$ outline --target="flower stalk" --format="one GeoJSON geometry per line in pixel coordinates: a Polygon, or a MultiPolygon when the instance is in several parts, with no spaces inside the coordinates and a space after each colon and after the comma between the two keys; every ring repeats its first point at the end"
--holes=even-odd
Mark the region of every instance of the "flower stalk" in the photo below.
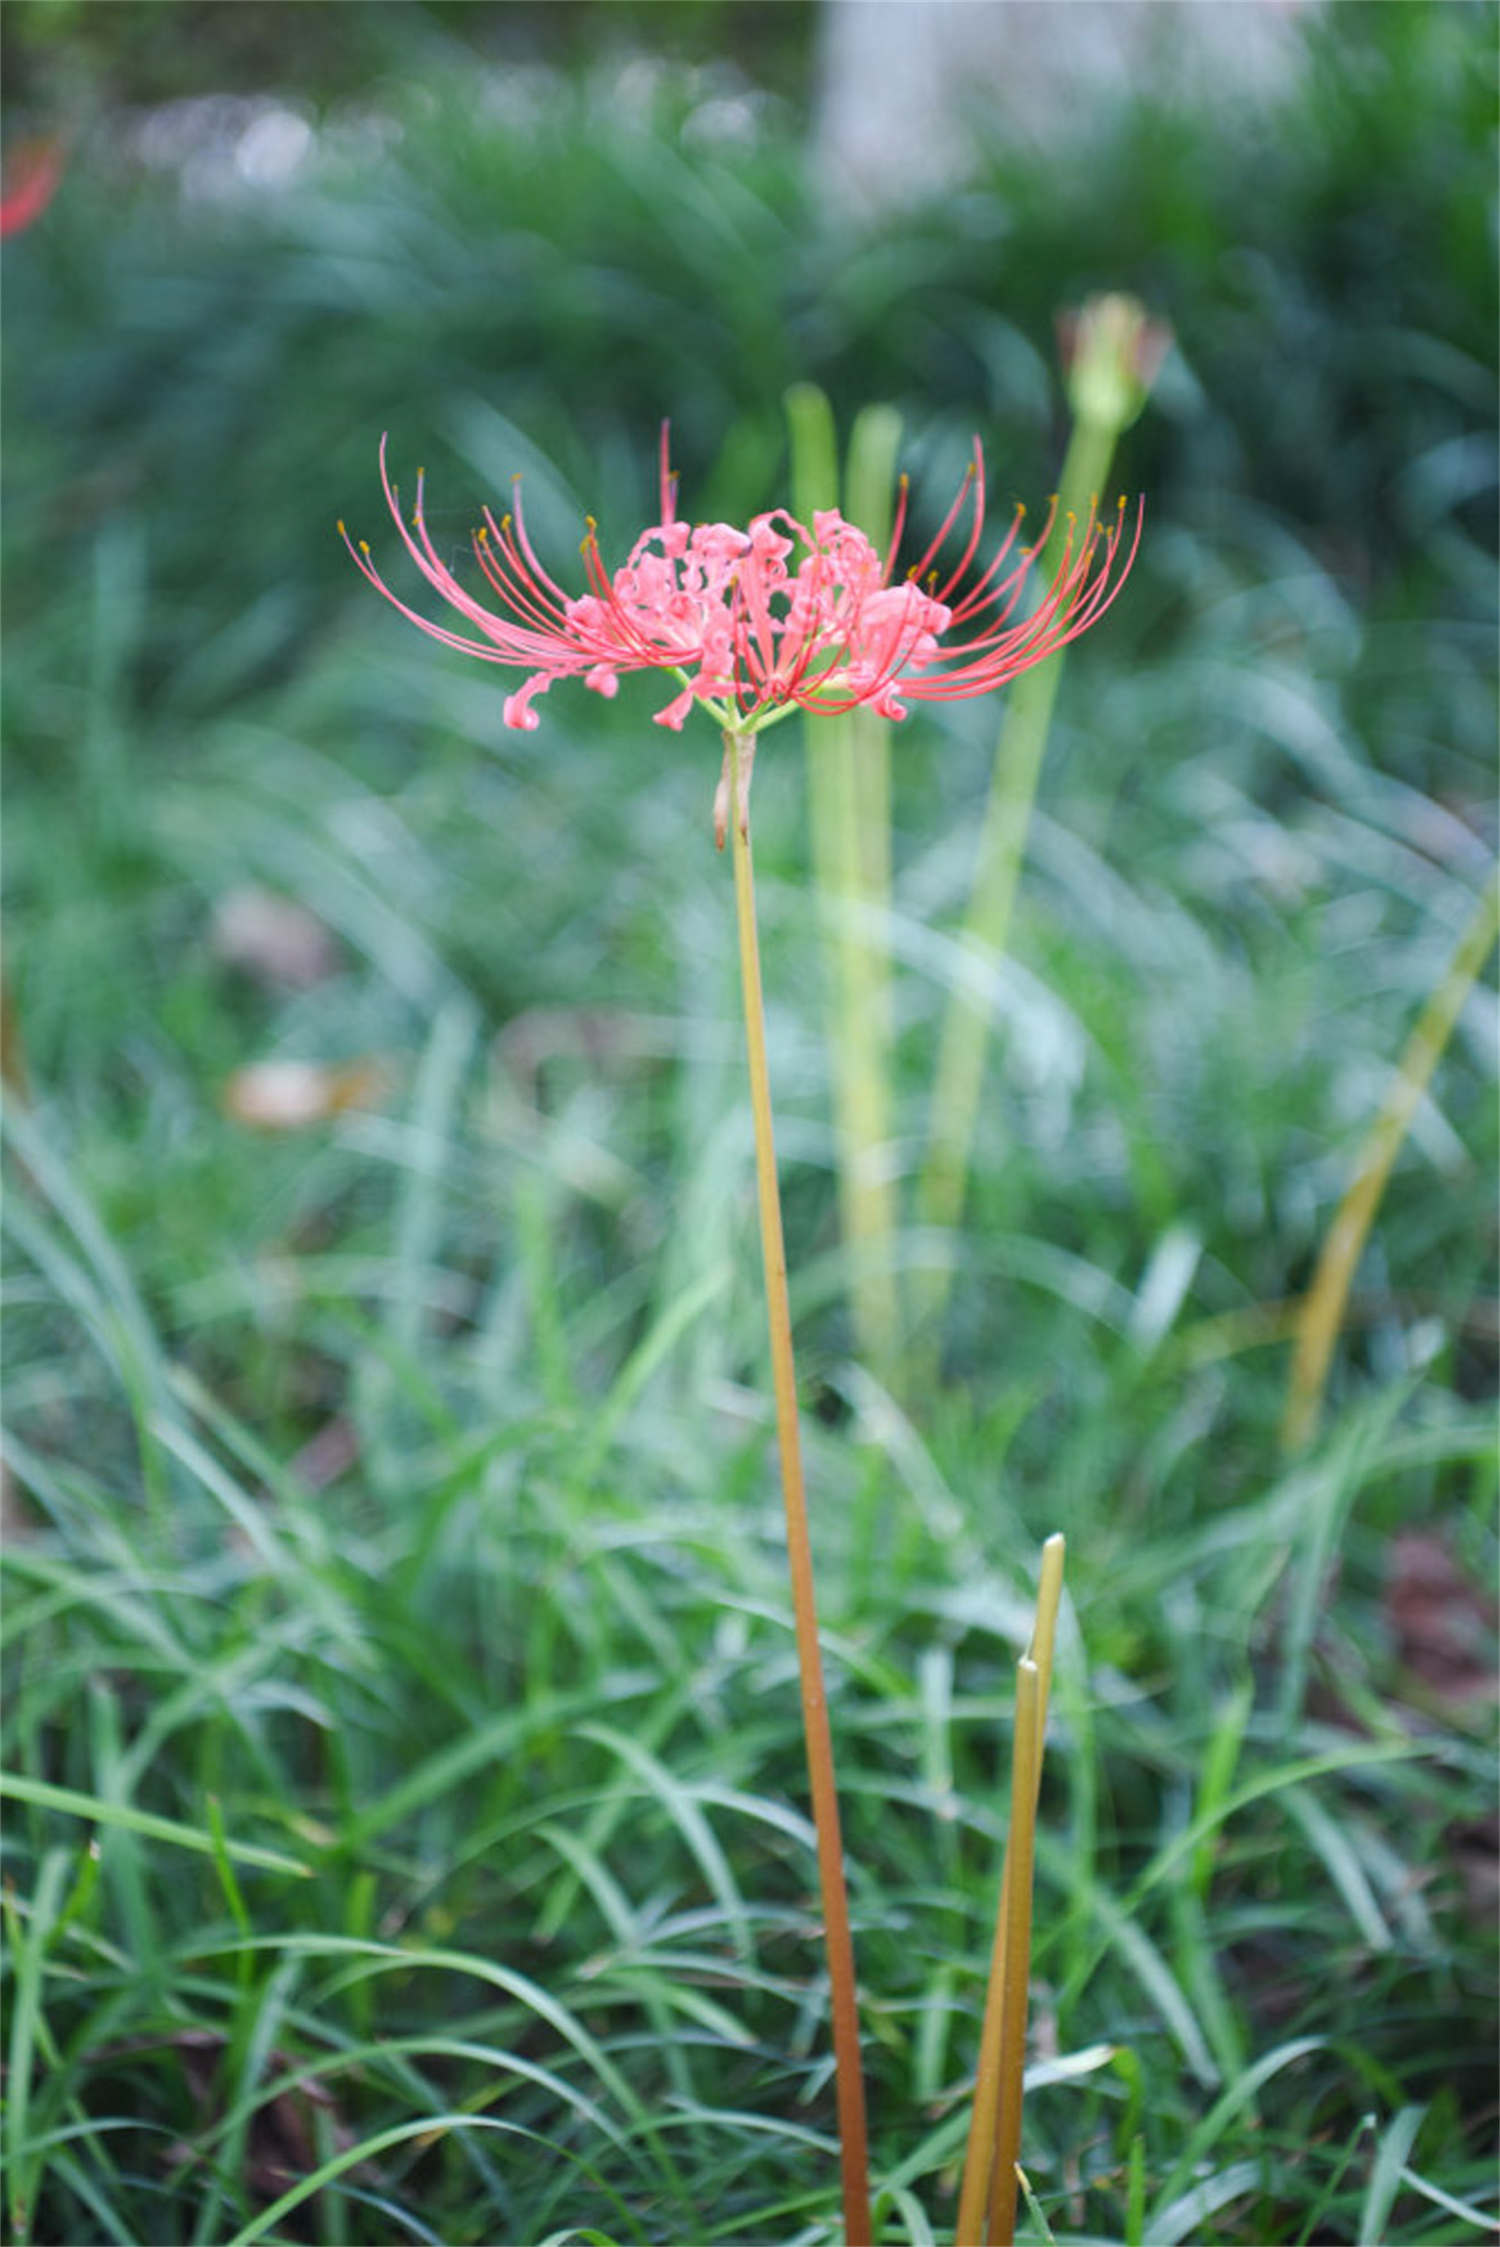
{"type": "MultiPolygon", "coordinates": [[[[775,509],[739,526],[681,519],[664,424],[659,449],[659,514],[611,572],[591,519],[581,549],[586,592],[572,596],[546,572],[526,531],[518,482],[509,513],[485,511],[471,541],[474,576],[458,577],[428,528],[422,470],[408,516],[380,451],[384,499],[410,563],[458,622],[428,619],[385,583],[367,543],[339,527],[358,570],[404,617],[440,644],[523,676],[501,704],[504,725],[529,732],[541,723],[534,703],[556,683],[573,679],[608,700],[630,672],[664,673],[678,689],[653,719],[675,733],[697,709],[720,729],[725,754],[714,819],[719,845],[731,834],[769,1333],[801,1695],[828,1968],[847,2247],[873,2247],[866,2126],[853,1950],[817,1618],[767,1066],[748,807],[751,767],[759,735],[799,710],[817,718],[860,721],[842,771],[848,783],[861,746],[878,775],[867,824],[845,785],[840,800],[855,835],[842,860],[862,905],[889,892],[888,723],[904,720],[911,702],[968,699],[1026,673],[1093,625],[1113,603],[1134,560],[1142,521],[1123,502],[1102,518],[1093,504],[1061,528],[1049,581],[1036,589],[1032,570],[1051,539],[1055,508],[1028,545],[1019,507],[994,554],[980,561],[986,515],[985,463],[979,441],[959,491],[925,549],[898,575],[907,501],[903,478],[883,552],[835,507],[812,509],[810,523],[775,509]]],[[[873,956],[860,966],[873,1035],[862,1093],[865,1138],[884,1144],[884,963],[873,956]]],[[[1003,1955],[1024,1987],[1026,1942],[1018,1919],[1003,1955]]],[[[890,417],[871,438],[872,458],[895,450],[890,417]]],[[[1007,1917],[1029,1910],[1029,1861],[1007,1917]]],[[[1035,1782],[1024,1766],[1018,1799],[1035,1808],[1035,1782]]],[[[888,1203],[872,1230],[890,1231],[888,1203]]],[[[893,1328],[894,1296],[879,1316],[893,1328]]]]}
{"type": "Polygon", "coordinates": [[[1296,1450],[1314,1434],[1333,1352],[1343,1321],[1349,1290],[1394,1163],[1464,1004],[1500,932],[1500,868],[1492,869],[1464,934],[1412,1032],[1379,1111],[1366,1136],[1354,1172],[1325,1238],[1313,1280],[1297,1314],[1295,1347],[1281,1434],[1283,1449],[1296,1450]]]}
{"type": "Polygon", "coordinates": [[[1055,1533],[1043,1546],[1037,1608],[1031,1643],[1017,1666],[1010,1823],[988,1982],[970,2132],[955,2235],[955,2247],[1013,2247],[1028,2005],[1035,1825],[1065,1554],[1065,1538],[1055,1533]]]}
{"type": "Polygon", "coordinates": [[[808,1514],[801,1448],[784,1240],[774,1143],[748,811],[748,743],[735,729],[725,729],[730,828],[771,1360],[807,1762],[817,1842],[819,1881],[830,1990],[846,2247],[870,2247],[873,2232],[869,2199],[867,2140],[853,1951],[828,1712],[819,1642],[808,1514]]]}
{"type": "MultiPolygon", "coordinates": [[[[1065,460],[1047,554],[1066,549],[1076,523],[1094,520],[1096,497],[1106,486],[1117,439],[1141,411],[1170,339],[1132,299],[1115,296],[1092,300],[1063,334],[1075,423],[1065,460]]],[[[1004,957],[1049,729],[1062,672],[1065,642],[1015,679],[998,739],[991,784],[980,833],[962,942],[988,964],[1004,957]]],[[[931,1104],[928,1145],[916,1191],[917,1221],[939,1234],[953,1236],[962,1215],[988,1048],[989,1018],[984,999],[961,982],[952,988],[943,1022],[931,1104]]],[[[939,1325],[951,1284],[951,1255],[929,1267],[917,1302],[926,1334],[926,1364],[916,1376],[917,1393],[931,1383],[940,1353],[939,1325]]]]}
{"type": "MultiPolygon", "coordinates": [[[[891,722],[862,706],[836,717],[806,717],[809,841],[814,883],[821,911],[840,1227],[849,1267],[847,1290],[856,1348],[870,1369],[889,1388],[896,1380],[899,1322],[895,1263],[896,1191],[890,1164],[890,1057],[892,1022],[888,945],[885,930],[891,890],[890,794],[891,722]]],[[[888,546],[892,525],[901,419],[890,406],[871,406],[857,417],[849,441],[846,481],[849,516],[881,551],[888,546]]],[[[839,478],[832,409],[822,390],[800,383],[786,393],[795,513],[805,523],[838,503],[839,478]]]]}

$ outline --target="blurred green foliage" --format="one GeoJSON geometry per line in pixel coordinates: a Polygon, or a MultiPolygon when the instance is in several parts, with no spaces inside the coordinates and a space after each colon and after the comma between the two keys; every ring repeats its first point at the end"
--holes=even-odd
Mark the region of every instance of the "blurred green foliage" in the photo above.
{"type": "Polygon", "coordinates": [[[319,105],[362,94],[383,77],[410,83],[428,69],[461,67],[467,57],[497,65],[528,59],[576,69],[601,54],[645,49],[672,53],[688,64],[732,62],[753,71],[756,84],[792,95],[805,90],[815,15],[811,0],[571,0],[563,7],[546,0],[314,0],[227,5],[211,0],[13,0],[0,27],[0,49],[8,109],[65,99],[137,104],[159,103],[205,92],[258,93],[274,87],[319,105]]]}
{"type": "MultiPolygon", "coordinates": [[[[622,107],[605,75],[578,89],[501,64],[487,77],[448,65],[370,83],[381,124],[332,121],[309,173],[285,192],[201,200],[169,220],[173,184],[144,170],[105,121],[79,148],[44,235],[12,252],[7,274],[13,540],[28,556],[12,599],[46,583],[85,530],[124,495],[149,492],[153,537],[152,664],[168,670],[202,639],[204,592],[256,615],[263,661],[288,661],[345,583],[340,553],[314,526],[359,510],[375,436],[389,426],[400,460],[427,457],[479,403],[523,430],[606,525],[631,523],[645,505],[651,433],[665,412],[695,507],[741,513],[775,498],[781,471],[780,395],[791,379],[817,379],[846,420],[872,396],[896,401],[942,482],[960,439],[985,434],[999,486],[1037,499],[1055,472],[1062,417],[1050,371],[1054,314],[1096,286],[1126,286],[1174,324],[1182,346],[1177,383],[1135,436],[1122,473],[1149,493],[1154,522],[1303,539],[1332,582],[1377,611],[1452,593],[1447,633],[1484,616],[1463,581],[1465,553],[1489,545],[1496,295],[1486,187],[1494,164],[1494,63],[1488,7],[1337,8],[1313,33],[1306,79],[1272,120],[1253,112],[1201,131],[1192,117],[1139,104],[1051,162],[999,152],[972,188],[863,231],[811,195],[795,143],[762,114],[756,145],[704,142],[693,74],[663,67],[622,107]]],[[[351,69],[365,39],[395,39],[401,10],[208,10],[215,19],[348,19],[351,69]]],[[[1433,779],[1407,725],[1380,745],[1418,784],[1433,779]]],[[[1488,720],[1469,711],[1453,748],[1484,763],[1488,720]]],[[[483,487],[442,474],[434,493],[471,514],[483,487]]],[[[1355,687],[1380,725],[1379,642],[1355,687]]],[[[494,482],[519,463],[498,441],[482,457],[494,482]]],[[[137,11],[93,9],[85,19],[95,38],[137,11]]]]}

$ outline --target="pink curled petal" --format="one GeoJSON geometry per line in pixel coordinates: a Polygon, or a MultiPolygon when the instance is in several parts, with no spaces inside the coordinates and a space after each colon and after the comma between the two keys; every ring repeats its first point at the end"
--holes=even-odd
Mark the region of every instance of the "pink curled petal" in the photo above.
{"type": "Polygon", "coordinates": [[[653,722],[679,733],[696,700],[696,694],[692,688],[687,688],[662,710],[654,714],[653,722]]]}
{"type": "Polygon", "coordinates": [[[513,730],[533,731],[539,729],[540,719],[531,706],[533,697],[546,691],[552,682],[549,674],[537,674],[525,681],[521,688],[506,698],[503,707],[503,723],[513,730]]]}
{"type": "Polygon", "coordinates": [[[618,674],[606,665],[597,665],[586,673],[584,682],[586,686],[607,699],[613,699],[618,692],[618,674]]]}

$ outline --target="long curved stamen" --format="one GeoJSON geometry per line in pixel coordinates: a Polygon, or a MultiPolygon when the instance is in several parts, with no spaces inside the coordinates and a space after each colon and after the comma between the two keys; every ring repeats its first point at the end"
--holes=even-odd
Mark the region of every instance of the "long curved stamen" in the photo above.
{"type": "Polygon", "coordinates": [[[566,625],[566,597],[543,572],[540,584],[530,573],[515,534],[512,516],[506,515],[497,523],[487,506],[481,526],[472,536],[473,549],[485,578],[508,607],[536,630],[554,635],[566,625]]]}
{"type": "Polygon", "coordinates": [[[1144,519],[1144,506],[1138,505],[1128,552],[1124,547],[1124,504],[1122,500],[1116,525],[1105,534],[1105,559],[1084,584],[1077,561],[1070,566],[1066,581],[1055,580],[1041,609],[1022,625],[985,635],[951,651],[953,659],[903,680],[902,691],[920,700],[953,699],[982,692],[1055,653],[1097,622],[1118,596],[1138,552],[1144,519]]]}
{"type": "MultiPolygon", "coordinates": [[[[1035,557],[1044,552],[1055,517],[1056,502],[1054,498],[1041,531],[1028,548],[1022,549],[1013,568],[1004,577],[1000,575],[1019,535],[1026,511],[1023,504],[1017,503],[1010,529],[1001,545],[983,572],[954,607],[954,622],[961,622],[977,610],[1009,596],[1007,606],[1013,605],[1015,595],[1029,574],[1035,557]]],[[[953,578],[946,590],[952,591],[957,581],[953,578]]]]}
{"type": "Polygon", "coordinates": [[[901,537],[904,530],[908,507],[909,489],[909,479],[904,472],[898,477],[896,502],[890,539],[881,577],[881,586],[889,586],[901,537]]]}
{"type": "Polygon", "coordinates": [[[384,581],[374,566],[366,542],[353,542],[341,522],[338,527],[345,544],[361,573],[394,608],[428,636],[459,651],[486,661],[517,666],[530,659],[518,653],[507,653],[497,646],[473,640],[428,620],[401,600],[384,581]]]}
{"type": "Polygon", "coordinates": [[[540,586],[553,596],[560,605],[566,606],[567,597],[561,588],[556,586],[537,560],[525,527],[520,478],[518,474],[512,481],[512,513],[516,542],[533,584],[540,586]]]}
{"type": "Polygon", "coordinates": [[[963,579],[978,548],[985,518],[986,492],[982,450],[976,436],[975,445],[972,523],[968,539],[958,562],[935,596],[945,604],[949,594],[963,579]]]}
{"type": "Polygon", "coordinates": [[[418,470],[416,507],[410,528],[401,512],[397,490],[387,472],[384,439],[381,456],[382,481],[389,509],[408,552],[430,584],[496,647],[513,650],[510,660],[526,663],[534,660],[535,650],[529,640],[517,637],[516,628],[503,618],[497,617],[461,585],[438,555],[426,527],[424,504],[424,476],[418,470]]]}
{"type": "Polygon", "coordinates": [[[977,474],[979,504],[976,510],[977,521],[966,553],[971,557],[983,519],[983,481],[982,458],[976,439],[978,462],[970,461],[958,491],[938,530],[920,557],[907,572],[909,580],[920,580],[930,568],[974,488],[977,474]]]}

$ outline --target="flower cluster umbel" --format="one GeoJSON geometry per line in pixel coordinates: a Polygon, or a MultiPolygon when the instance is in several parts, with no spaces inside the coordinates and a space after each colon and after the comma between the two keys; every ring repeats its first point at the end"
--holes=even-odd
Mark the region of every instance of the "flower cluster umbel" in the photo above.
{"type": "Polygon", "coordinates": [[[664,424],[660,444],[660,521],[645,530],[613,576],[604,565],[592,519],[581,549],[588,592],[570,597],[544,570],[527,535],[517,478],[511,512],[497,520],[487,508],[472,549],[492,600],[477,599],[441,559],[426,525],[421,470],[411,520],[404,519],[381,444],[381,474],[386,500],[408,552],[427,581],[473,630],[467,633],[424,618],[393,593],[372,563],[368,545],[341,532],[363,574],[411,621],[443,644],[530,675],[504,700],[504,723],[531,731],[539,722],[533,700],[559,679],[576,676],[610,698],[623,672],[665,670],[681,687],[655,721],[677,731],[696,702],[723,728],[748,737],[795,708],[831,715],[865,704],[883,718],[902,719],[910,702],[985,694],[1049,655],[1097,621],[1121,587],[1140,538],[1140,513],[1129,536],[1124,499],[1111,517],[1068,522],[1052,578],[1030,608],[1023,607],[1028,573],[1054,530],[1055,500],[1036,539],[1020,545],[1025,510],[1017,508],[999,552],[971,577],[985,518],[985,467],[979,441],[957,497],[931,542],[898,583],[892,578],[906,513],[905,478],[886,555],[835,509],[815,511],[810,529],[780,509],[753,518],[748,528],[681,521],[664,424]],[[956,564],[940,573],[936,559],[967,511],[967,526],[956,564]]]}

